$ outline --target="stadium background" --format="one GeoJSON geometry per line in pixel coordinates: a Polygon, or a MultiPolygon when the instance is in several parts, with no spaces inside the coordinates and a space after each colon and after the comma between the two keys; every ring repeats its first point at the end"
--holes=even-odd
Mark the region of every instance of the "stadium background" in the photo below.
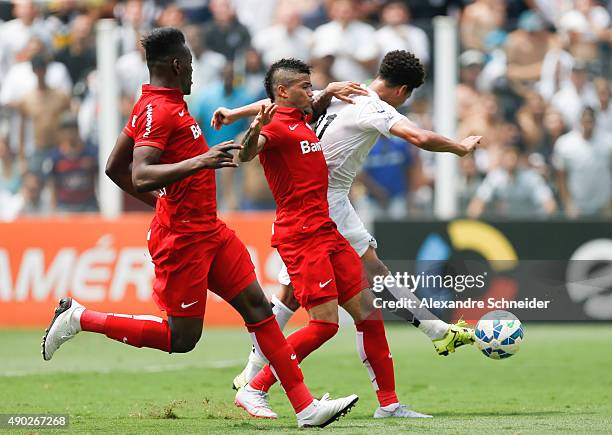
{"type": "MultiPolygon", "coordinates": [[[[529,323],[520,355],[498,364],[466,348],[447,358],[436,357],[429,342],[416,329],[392,325],[388,331],[402,397],[417,409],[437,416],[430,422],[378,422],[370,418],[376,402],[355,353],[353,330],[345,326],[333,341],[302,364],[308,384],[317,393],[359,393],[360,405],[337,428],[345,433],[426,432],[436,433],[605,432],[610,428],[610,324],[560,324],[558,320],[612,320],[607,265],[612,256],[610,156],[612,124],[610,99],[612,2],[582,0],[406,0],[402,2],[322,0],[218,0],[138,1],[64,0],[33,2],[0,0],[0,345],[0,412],[69,413],[73,431],[115,433],[199,433],[286,432],[296,426],[283,394],[274,391],[271,404],[282,417],[276,422],[254,421],[228,406],[234,398],[228,384],[242,367],[250,342],[237,315],[213,296],[209,297],[204,338],[193,353],[169,356],[152,350],[130,348],[95,335],[80,334],[46,364],[38,354],[40,337],[58,297],[72,295],[91,308],[122,313],[158,314],[149,297],[152,273],[145,240],[152,212],[124,195],[112,218],[102,184],[104,163],[102,91],[116,85],[119,99],[114,111],[119,129],[148,76],[138,38],[155,26],[173,25],[184,30],[194,54],[194,92],[187,100],[210,145],[241,136],[245,122],[215,132],[209,129],[210,114],[218,105],[236,106],[263,96],[262,79],[267,64],[287,54],[311,61],[315,89],[335,79],[368,82],[385,50],[410,49],[427,65],[428,80],[401,111],[425,128],[436,128],[440,112],[457,113],[451,127],[457,137],[482,133],[484,146],[471,158],[453,159],[456,172],[449,189],[436,187],[441,161],[399,140],[380,140],[352,192],[353,204],[377,236],[384,261],[451,258],[457,251],[469,251],[488,261],[507,260],[508,245],[519,260],[594,261],[573,284],[595,277],[600,280],[571,293],[562,285],[566,307],[553,315],[554,324],[529,323]],[[445,60],[458,68],[454,107],[434,107],[436,53],[434,18],[438,14],[456,19],[458,55],[445,60]],[[99,81],[96,33],[105,18],[115,20],[118,59],[111,67],[112,81],[99,81]],[[436,206],[436,195],[452,201],[451,213],[436,206]],[[592,135],[583,134],[589,120],[594,122],[592,135]],[[338,32],[342,20],[349,30],[338,32]]],[[[269,294],[277,288],[278,255],[268,245],[274,205],[256,159],[234,171],[218,171],[220,214],[247,244],[263,286],[269,294]]],[[[564,282],[569,276],[562,266],[556,279],[564,282]]],[[[301,311],[290,325],[297,326],[306,318],[301,311]]],[[[518,284],[518,296],[528,288],[518,284]]]]}

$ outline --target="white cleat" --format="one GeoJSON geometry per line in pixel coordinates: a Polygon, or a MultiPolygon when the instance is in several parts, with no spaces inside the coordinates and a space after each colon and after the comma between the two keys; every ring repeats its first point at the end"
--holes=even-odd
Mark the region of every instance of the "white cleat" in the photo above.
{"type": "Polygon", "coordinates": [[[384,410],[381,406],[376,410],[373,417],[376,418],[432,418],[432,415],[423,414],[409,409],[407,405],[397,404],[399,405],[392,410],[384,410]]]}
{"type": "Polygon", "coordinates": [[[332,423],[348,413],[357,402],[359,398],[354,394],[347,397],[330,400],[328,392],[319,400],[315,400],[306,408],[297,414],[298,427],[302,428],[309,427],[324,427],[332,423]]]}
{"type": "Polygon", "coordinates": [[[49,326],[46,330],[41,344],[43,359],[46,361],[50,361],[53,355],[62,344],[71,339],[81,330],[79,318],[74,316],[75,312],[84,310],[84,307],[70,297],[60,299],[58,306],[55,310],[54,316],[49,326]]]}
{"type": "Polygon", "coordinates": [[[244,409],[247,413],[253,417],[260,418],[275,419],[279,416],[274,412],[271,409],[268,402],[268,393],[251,388],[250,385],[246,385],[238,390],[235,397],[235,405],[244,409]]]}

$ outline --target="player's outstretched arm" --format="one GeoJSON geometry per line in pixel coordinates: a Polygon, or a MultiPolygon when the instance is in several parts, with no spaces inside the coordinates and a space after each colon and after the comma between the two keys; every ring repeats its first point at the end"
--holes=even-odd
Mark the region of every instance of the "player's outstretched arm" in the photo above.
{"type": "Polygon", "coordinates": [[[231,141],[225,141],[211,148],[205,153],[180,162],[169,164],[158,164],[163,150],[149,146],[135,147],[133,153],[132,182],[136,191],[140,193],[152,191],[164,187],[188,177],[204,169],[215,169],[239,166],[233,160],[232,150],[241,150],[243,146],[235,144],[231,141]]]}
{"type": "Polygon", "coordinates": [[[350,104],[355,104],[350,95],[368,95],[367,89],[363,88],[359,83],[350,81],[344,81],[342,82],[332,82],[327,85],[325,89],[316,94],[313,100],[313,119],[316,119],[324,113],[329,106],[333,97],[350,104]]]}
{"type": "Polygon", "coordinates": [[[232,109],[224,107],[220,107],[214,112],[210,122],[212,128],[219,130],[224,125],[228,125],[240,119],[257,115],[261,106],[271,104],[270,99],[263,99],[242,107],[232,109]]]}
{"type": "Polygon", "coordinates": [[[399,137],[424,150],[435,152],[450,152],[462,157],[472,152],[480,142],[483,136],[470,136],[464,139],[460,142],[456,142],[444,136],[431,131],[422,129],[406,118],[404,118],[393,125],[390,130],[393,135],[399,137]]]}
{"type": "Polygon", "coordinates": [[[277,109],[276,104],[271,104],[267,106],[261,105],[256,117],[252,122],[244,136],[242,142],[243,147],[238,156],[239,161],[244,162],[252,160],[263,148],[267,140],[266,137],[260,134],[262,127],[270,122],[277,109]]]}
{"type": "MultiPolygon", "coordinates": [[[[332,82],[323,90],[316,95],[313,101],[313,120],[325,112],[331,101],[333,96],[348,103],[354,103],[350,96],[353,95],[367,95],[368,91],[362,87],[359,83],[348,81],[343,82],[332,82]]],[[[210,123],[215,130],[219,130],[224,125],[228,125],[240,119],[257,115],[261,106],[271,104],[271,99],[263,99],[248,105],[232,109],[224,107],[219,107],[213,114],[210,123]]]]}
{"type": "Polygon", "coordinates": [[[132,182],[132,169],[131,169],[134,140],[122,132],[119,136],[113,149],[107,161],[105,172],[108,177],[121,189],[137,199],[153,207],[156,205],[157,196],[152,192],[140,193],[136,191],[132,182]]]}

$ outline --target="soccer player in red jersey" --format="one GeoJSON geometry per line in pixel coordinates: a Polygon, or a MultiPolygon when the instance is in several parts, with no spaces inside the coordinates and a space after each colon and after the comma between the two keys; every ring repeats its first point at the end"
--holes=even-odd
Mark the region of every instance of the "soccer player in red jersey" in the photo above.
{"type": "MultiPolygon", "coordinates": [[[[231,304],[243,317],[256,347],[267,359],[284,388],[297,416],[299,426],[325,426],[348,412],[358,399],[355,395],[330,401],[326,394],[322,400],[315,400],[305,385],[294,351],[286,341],[272,313],[271,307],[257,281],[249,254],[240,240],[216,215],[215,169],[236,166],[230,151],[243,148],[228,141],[209,149],[198,125],[188,112],[183,96],[190,93],[192,69],[190,52],[180,31],[173,28],[161,28],[153,31],[142,40],[152,83],[143,87],[142,96],[136,104],[109,160],[108,172],[122,189],[157,208],[148,235],[148,243],[155,269],[153,297],[159,307],[167,313],[168,321],[154,316],[119,315],[88,310],[70,297],[62,299],[42,341],[42,355],[48,361],[61,345],[81,331],[95,332],[136,347],[149,347],[172,353],[190,352],[201,337],[207,290],[211,290],[231,304]],[[125,170],[129,165],[132,161],[131,173],[125,170]]],[[[267,407],[254,407],[249,410],[254,417],[275,418],[275,414],[266,413],[267,407]]]]}
{"type": "MultiPolygon", "coordinates": [[[[286,337],[300,361],[335,335],[338,329],[338,306],[345,308],[355,321],[361,359],[369,372],[382,412],[394,412],[400,408],[407,417],[431,417],[409,410],[399,403],[395,389],[393,361],[387,343],[381,311],[375,308],[360,258],[345,238],[341,236],[329,214],[327,197],[328,183],[328,170],[319,139],[309,125],[312,114],[313,93],[308,65],[296,59],[282,59],[271,66],[266,74],[265,85],[269,97],[274,104],[262,108],[245,135],[238,157],[240,161],[249,161],[258,154],[277,205],[276,217],[273,228],[272,243],[283,259],[294,286],[296,300],[308,311],[310,318],[308,325],[286,337]]],[[[266,366],[245,386],[237,391],[236,400],[247,410],[263,407],[261,392],[267,392],[276,380],[270,367],[266,366]]]]}

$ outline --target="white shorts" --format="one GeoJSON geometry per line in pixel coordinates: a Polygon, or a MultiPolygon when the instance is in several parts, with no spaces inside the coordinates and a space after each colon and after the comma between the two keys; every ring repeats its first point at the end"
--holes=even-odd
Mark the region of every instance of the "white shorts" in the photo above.
{"type": "MultiPolygon", "coordinates": [[[[367,230],[349,200],[347,195],[343,194],[340,198],[333,200],[328,196],[330,211],[330,216],[337,226],[338,230],[342,236],[344,236],[359,256],[362,257],[369,247],[377,248],[377,244],[376,240],[367,230]]],[[[283,285],[289,285],[291,281],[285,265],[283,264],[278,276],[279,283],[283,285]]]]}

